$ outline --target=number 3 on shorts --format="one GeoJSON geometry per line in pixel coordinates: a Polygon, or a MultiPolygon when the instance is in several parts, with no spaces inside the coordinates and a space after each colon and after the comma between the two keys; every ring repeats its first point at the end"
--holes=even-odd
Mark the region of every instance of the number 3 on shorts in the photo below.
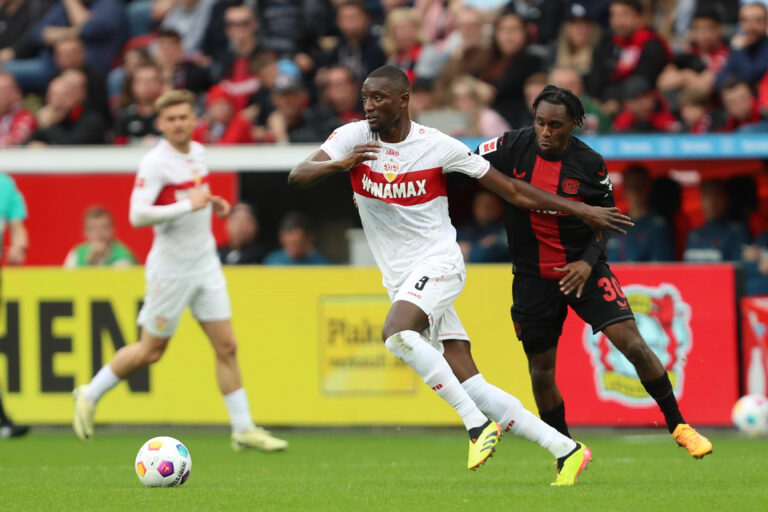
{"type": "Polygon", "coordinates": [[[415,285],[416,290],[422,291],[424,288],[426,284],[429,279],[429,277],[425,276],[418,280],[418,281],[415,285]]]}

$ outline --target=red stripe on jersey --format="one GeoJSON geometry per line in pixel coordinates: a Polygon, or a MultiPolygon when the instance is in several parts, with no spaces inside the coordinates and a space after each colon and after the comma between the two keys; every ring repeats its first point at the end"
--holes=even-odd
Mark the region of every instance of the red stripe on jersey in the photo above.
{"type": "Polygon", "coordinates": [[[178,201],[176,195],[177,191],[193,188],[200,185],[209,183],[209,176],[204,176],[197,180],[196,180],[173,184],[168,184],[163,187],[159,193],[153,205],[165,205],[172,204],[178,201]]]}
{"type": "MultiPolygon", "coordinates": [[[[563,274],[552,270],[556,267],[563,267],[566,263],[566,256],[559,232],[558,215],[531,211],[530,213],[531,225],[539,244],[539,265],[542,278],[553,279],[561,278],[563,274]]],[[[550,193],[557,194],[562,162],[558,161],[549,161],[537,156],[531,178],[531,184],[550,193]]]]}
{"type": "Polygon", "coordinates": [[[365,197],[377,199],[402,206],[413,206],[431,201],[441,196],[447,196],[446,179],[441,167],[409,172],[396,175],[391,182],[387,180],[383,173],[373,172],[368,165],[361,164],[349,170],[353,191],[365,197]]]}

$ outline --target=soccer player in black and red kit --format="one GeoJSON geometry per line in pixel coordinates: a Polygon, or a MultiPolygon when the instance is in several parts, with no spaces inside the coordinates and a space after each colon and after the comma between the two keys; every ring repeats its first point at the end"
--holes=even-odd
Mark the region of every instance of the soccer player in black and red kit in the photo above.
{"type": "MultiPolygon", "coordinates": [[[[570,438],[566,422],[564,402],[555,381],[556,349],[569,306],[597,332],[602,331],[634,366],[644,387],[657,403],[676,442],[687,449],[692,456],[700,458],[712,451],[712,444],[683,421],[667,372],[638,331],[631,308],[616,277],[606,263],[605,250],[608,232],[598,237],[579,218],[556,211],[535,211],[520,208],[507,203],[505,219],[514,271],[512,318],[528,359],[533,392],[541,418],[570,438]]],[[[607,207],[615,206],[604,158],[570,133],[584,120],[584,110],[578,98],[567,89],[548,85],[533,102],[535,117],[534,127],[509,131],[480,145],[476,151],[503,173],[552,193],[588,204],[607,207]]]]}

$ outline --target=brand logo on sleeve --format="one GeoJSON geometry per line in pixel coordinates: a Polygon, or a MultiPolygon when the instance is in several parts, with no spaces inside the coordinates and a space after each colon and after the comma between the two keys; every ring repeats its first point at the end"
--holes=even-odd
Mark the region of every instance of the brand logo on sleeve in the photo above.
{"type": "Polygon", "coordinates": [[[479,154],[484,155],[496,151],[498,148],[498,137],[490,140],[483,143],[479,147],[479,154]]]}

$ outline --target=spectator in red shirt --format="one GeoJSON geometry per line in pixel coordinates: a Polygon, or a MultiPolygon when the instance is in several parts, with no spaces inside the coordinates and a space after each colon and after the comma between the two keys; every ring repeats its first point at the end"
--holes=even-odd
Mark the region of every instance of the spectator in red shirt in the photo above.
{"type": "Polygon", "coordinates": [[[422,54],[423,47],[426,42],[426,38],[422,28],[419,14],[414,8],[400,7],[393,10],[387,15],[382,40],[382,46],[388,58],[387,63],[398,67],[405,71],[411,84],[416,77],[417,65],[422,54]]]}
{"type": "Polygon", "coordinates": [[[0,72],[0,148],[25,144],[35,131],[37,123],[33,114],[22,105],[20,89],[13,75],[7,72],[0,72]]]}
{"type": "Polygon", "coordinates": [[[710,95],[698,89],[684,89],[677,95],[677,102],[683,124],[682,131],[687,133],[696,134],[707,133],[713,131],[713,126],[711,114],[710,95]]]}
{"type": "Polygon", "coordinates": [[[252,126],[248,119],[236,110],[236,102],[221,85],[215,85],[208,92],[206,99],[206,111],[193,132],[193,140],[205,144],[215,144],[220,145],[249,143],[254,142],[250,134],[252,126]]]}
{"type": "Polygon", "coordinates": [[[590,73],[587,80],[587,90],[592,97],[605,101],[604,108],[607,113],[612,114],[618,111],[620,107],[618,100],[621,96],[621,85],[631,77],[638,76],[642,77],[650,84],[655,84],[658,77],[672,56],[666,41],[656,32],[644,26],[642,7],[640,0],[611,0],[609,9],[611,33],[605,36],[595,52],[590,73]]]}
{"type": "Polygon", "coordinates": [[[766,121],[760,109],[757,99],[746,82],[733,76],[723,84],[721,92],[721,100],[726,112],[726,119],[721,131],[729,132],[740,131],[767,131],[766,121]]]}
{"type": "Polygon", "coordinates": [[[220,56],[213,68],[213,80],[225,89],[234,102],[235,111],[238,111],[247,106],[249,98],[258,92],[261,85],[260,79],[253,69],[252,60],[263,52],[258,43],[257,35],[259,30],[255,15],[252,9],[245,4],[229,7],[224,13],[224,24],[229,46],[228,50],[220,56]]]}
{"type": "Polygon", "coordinates": [[[672,113],[663,97],[649,85],[645,78],[638,76],[634,76],[625,81],[623,85],[624,108],[614,120],[613,125],[614,131],[639,133],[658,132],[674,133],[680,131],[681,127],[680,123],[672,113]]]}
{"type": "Polygon", "coordinates": [[[709,93],[713,92],[717,75],[724,67],[730,53],[730,49],[723,36],[723,29],[718,9],[712,8],[701,8],[694,16],[691,28],[691,47],[685,52],[675,57],[674,61],[668,64],[658,79],[657,86],[662,92],[686,89],[696,89],[709,93]]]}

